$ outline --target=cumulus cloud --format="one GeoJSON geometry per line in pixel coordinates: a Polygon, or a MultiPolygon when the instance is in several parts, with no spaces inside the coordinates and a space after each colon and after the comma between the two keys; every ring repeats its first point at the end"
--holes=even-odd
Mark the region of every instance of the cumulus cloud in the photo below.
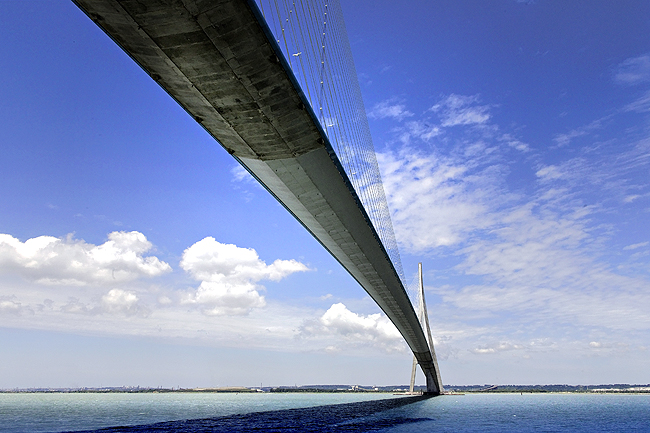
{"type": "Polygon", "coordinates": [[[29,280],[48,285],[69,285],[84,286],[90,284],[109,284],[129,281],[142,277],[153,277],[171,271],[171,267],[166,263],[153,256],[142,256],[153,247],[143,234],[137,231],[127,232],[111,232],[106,242],[100,245],[95,245],[73,239],[71,235],[62,239],[49,236],[40,236],[23,242],[7,234],[0,234],[0,274],[18,274],[29,280]]]}
{"type": "Polygon", "coordinates": [[[491,106],[485,105],[477,105],[480,100],[478,95],[468,96],[452,94],[429,109],[438,114],[441,119],[443,127],[448,127],[460,125],[472,125],[485,124],[490,118],[489,110],[491,106]]]}
{"type": "Polygon", "coordinates": [[[182,302],[202,305],[204,313],[212,315],[241,315],[248,314],[252,308],[263,307],[266,303],[264,298],[258,291],[263,288],[255,283],[264,280],[278,281],[296,272],[307,271],[307,266],[295,260],[277,260],[269,265],[262,261],[254,249],[242,248],[232,244],[224,244],[217,241],[212,237],[206,237],[184,251],[180,266],[194,278],[202,281],[198,289],[187,294],[182,302]]]}
{"type": "Polygon", "coordinates": [[[396,103],[392,100],[387,100],[376,104],[368,114],[368,117],[376,119],[392,118],[400,121],[407,117],[413,116],[413,113],[407,110],[404,104],[400,103],[396,103]]]}
{"type": "Polygon", "coordinates": [[[143,311],[142,307],[138,304],[139,298],[134,292],[120,289],[112,289],[102,297],[101,302],[102,308],[105,312],[116,314],[114,313],[129,315],[135,314],[143,311]]]}
{"type": "Polygon", "coordinates": [[[295,260],[276,260],[270,266],[261,260],[253,248],[244,248],[231,244],[220,243],[212,237],[207,237],[185,250],[181,262],[181,267],[197,279],[211,281],[218,281],[226,278],[230,281],[257,281],[265,279],[278,281],[293,273],[308,270],[305,265],[295,260]]]}
{"type": "Polygon", "coordinates": [[[20,302],[16,302],[15,297],[0,297],[0,314],[12,314],[16,315],[20,314],[24,307],[22,306],[20,302]]]}
{"type": "Polygon", "coordinates": [[[208,281],[203,281],[195,292],[187,294],[182,303],[194,303],[204,306],[203,312],[208,315],[246,315],[254,308],[260,308],[266,305],[265,298],[257,291],[263,288],[254,284],[245,282],[235,283],[231,283],[227,281],[214,282],[208,281]]]}
{"type": "Polygon", "coordinates": [[[306,321],[300,329],[300,338],[319,338],[336,337],[337,343],[327,346],[327,351],[332,352],[342,350],[342,346],[373,346],[389,352],[396,351],[404,351],[406,346],[399,332],[386,316],[378,313],[365,316],[357,314],[351,311],[342,303],[335,303],[319,319],[306,321]]]}
{"type": "Polygon", "coordinates": [[[76,297],[69,297],[66,302],[58,305],[50,301],[48,309],[52,310],[54,306],[57,311],[74,315],[88,315],[97,316],[101,315],[112,316],[134,316],[147,317],[150,313],[149,309],[143,305],[140,298],[135,291],[115,288],[110,290],[102,295],[101,298],[88,301],[83,301],[76,297]]]}

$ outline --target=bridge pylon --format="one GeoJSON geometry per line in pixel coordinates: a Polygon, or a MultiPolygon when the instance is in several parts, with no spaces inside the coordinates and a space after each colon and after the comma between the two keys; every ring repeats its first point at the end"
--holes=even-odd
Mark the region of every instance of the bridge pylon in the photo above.
{"type": "MultiPolygon", "coordinates": [[[[443,393],[443,386],[432,337],[429,323],[424,290],[422,268],[421,261],[418,265],[418,270],[419,284],[417,297],[418,301],[417,314],[421,324],[423,326],[431,354],[432,361],[434,369],[422,369],[426,380],[426,394],[430,394],[437,395],[443,393]]],[[[413,360],[410,385],[409,390],[410,394],[414,392],[416,369],[418,362],[414,355],[413,360]]]]}

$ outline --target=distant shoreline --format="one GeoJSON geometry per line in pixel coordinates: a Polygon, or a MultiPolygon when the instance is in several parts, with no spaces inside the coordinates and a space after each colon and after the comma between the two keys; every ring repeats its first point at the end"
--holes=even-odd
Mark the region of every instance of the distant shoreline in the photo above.
{"type": "MultiPolygon", "coordinates": [[[[309,386],[251,387],[222,387],[200,388],[157,388],[143,387],[59,388],[23,388],[1,389],[0,394],[35,393],[69,393],[73,394],[90,393],[100,394],[115,393],[131,394],[136,393],[368,393],[385,394],[402,393],[408,391],[408,386],[386,386],[378,387],[350,385],[307,385],[309,386]]],[[[617,394],[650,394],[650,385],[609,384],[609,385],[484,385],[464,385],[460,386],[448,385],[444,387],[446,393],[455,394],[487,394],[523,393],[534,394],[546,393],[617,394]]],[[[423,391],[425,387],[419,386],[414,388],[415,392],[423,391]]]]}

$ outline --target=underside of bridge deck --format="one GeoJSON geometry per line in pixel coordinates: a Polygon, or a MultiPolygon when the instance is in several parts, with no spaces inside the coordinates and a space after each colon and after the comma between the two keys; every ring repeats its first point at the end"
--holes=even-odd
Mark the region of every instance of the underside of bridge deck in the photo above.
{"type": "Polygon", "coordinates": [[[245,0],[72,0],[233,156],[252,173],[355,278],[396,326],[415,355],[426,377],[428,392],[439,393],[442,388],[435,352],[430,347],[403,285],[371,222],[321,127],[253,2],[245,0]]]}

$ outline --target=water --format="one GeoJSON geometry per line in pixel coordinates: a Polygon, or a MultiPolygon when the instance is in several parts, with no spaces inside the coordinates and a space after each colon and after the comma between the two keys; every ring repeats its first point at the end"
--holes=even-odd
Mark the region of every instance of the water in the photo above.
{"type": "Polygon", "coordinates": [[[402,432],[576,432],[650,432],[650,395],[552,394],[470,394],[461,396],[442,396],[404,407],[397,411],[390,411],[380,415],[427,419],[415,424],[397,426],[388,430],[395,433],[402,432]]]}
{"type": "Polygon", "coordinates": [[[308,432],[373,431],[399,433],[417,432],[650,432],[650,395],[534,394],[475,394],[443,396],[425,399],[404,397],[396,398],[388,394],[243,394],[176,393],[172,394],[0,394],[0,432],[52,432],[90,430],[114,426],[142,426],[123,428],[109,428],[103,432],[162,432],[303,431],[308,432]]]}
{"type": "Polygon", "coordinates": [[[206,418],[253,412],[277,410],[381,399],[391,396],[384,394],[336,394],[216,393],[111,393],[104,394],[94,393],[36,393],[8,394],[0,393],[0,432],[5,433],[31,432],[30,433],[97,429],[103,427],[148,424],[165,421],[206,418]]]}

